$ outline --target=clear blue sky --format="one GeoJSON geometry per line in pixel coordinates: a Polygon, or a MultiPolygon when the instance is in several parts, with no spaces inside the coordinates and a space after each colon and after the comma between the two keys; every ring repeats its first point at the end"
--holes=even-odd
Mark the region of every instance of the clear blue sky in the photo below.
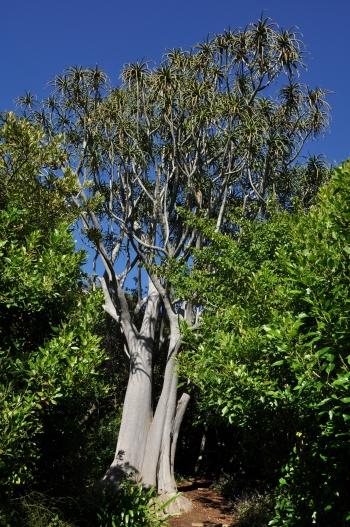
{"type": "Polygon", "coordinates": [[[262,12],[284,27],[298,26],[307,50],[306,58],[308,69],[301,79],[313,86],[321,86],[334,92],[328,97],[332,108],[332,119],[330,129],[321,140],[307,148],[310,152],[323,152],[332,163],[339,162],[350,156],[350,136],[349,131],[350,115],[349,92],[350,70],[350,47],[349,42],[350,0],[239,0],[179,0],[171,2],[164,0],[55,0],[2,0],[0,11],[0,44],[2,52],[0,95],[0,111],[14,109],[14,99],[28,90],[40,96],[47,95],[47,82],[66,67],[72,65],[93,66],[97,64],[107,71],[113,82],[117,81],[122,65],[142,58],[158,61],[166,49],[177,47],[187,48],[211,34],[220,32],[229,27],[242,27],[258,18],[262,12]]]}

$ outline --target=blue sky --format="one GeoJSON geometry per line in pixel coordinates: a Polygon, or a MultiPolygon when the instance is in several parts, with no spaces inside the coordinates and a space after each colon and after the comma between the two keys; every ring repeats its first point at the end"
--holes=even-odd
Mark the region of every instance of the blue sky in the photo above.
{"type": "Polygon", "coordinates": [[[306,60],[308,68],[301,80],[313,86],[321,86],[331,91],[329,101],[332,107],[332,117],[330,129],[317,143],[309,146],[306,151],[324,153],[331,163],[337,163],[350,156],[349,124],[350,120],[349,88],[350,74],[350,49],[348,31],[350,20],[350,0],[296,0],[292,1],[282,0],[178,0],[174,2],[155,0],[98,0],[62,0],[54,2],[50,0],[2,0],[0,12],[0,44],[2,52],[2,60],[0,92],[0,111],[14,109],[14,99],[28,90],[40,96],[47,95],[47,82],[66,67],[72,65],[93,66],[97,64],[107,71],[113,82],[117,81],[122,65],[142,58],[158,61],[165,50],[174,47],[188,48],[210,34],[218,33],[229,27],[243,27],[258,18],[262,12],[285,28],[298,26],[307,50],[306,60]]]}

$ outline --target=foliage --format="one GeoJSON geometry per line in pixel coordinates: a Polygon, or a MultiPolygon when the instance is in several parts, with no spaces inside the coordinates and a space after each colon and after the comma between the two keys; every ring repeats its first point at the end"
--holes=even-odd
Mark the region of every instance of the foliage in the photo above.
{"type": "Polygon", "coordinates": [[[164,507],[157,502],[157,494],[155,489],[144,490],[141,485],[137,485],[124,481],[120,486],[117,493],[113,490],[111,491],[105,490],[102,496],[102,503],[97,514],[98,522],[99,527],[161,527],[166,525],[166,517],[164,513],[164,507]]]}
{"type": "MultiPolygon", "coordinates": [[[[119,282],[125,279],[125,274],[133,273],[132,256],[134,252],[139,265],[149,270],[157,263],[157,273],[162,274],[163,263],[171,259],[188,258],[190,248],[199,243],[197,231],[188,228],[179,212],[180,206],[196,215],[212,218],[219,230],[225,223],[226,210],[238,206],[248,216],[264,215],[271,196],[285,207],[292,207],[295,199],[307,207],[324,176],[325,168],[320,158],[311,158],[307,170],[296,163],[306,141],[320,133],[328,123],[328,108],[325,89],[312,89],[297,80],[303,65],[303,47],[296,33],[281,29],[269,19],[263,17],[243,30],[227,31],[199,44],[189,51],[175,49],[168,52],[159,65],[152,68],[145,62],[125,65],[119,87],[110,87],[105,74],[97,68],[71,67],[54,80],[51,96],[38,106],[29,94],[19,100],[32,122],[40,123],[49,138],[61,135],[67,158],[64,170],[53,171],[51,181],[62,188],[72,207],[80,209],[85,236],[96,249],[109,274],[112,268],[123,268],[119,282]],[[67,183],[62,186],[62,172],[67,183]],[[69,189],[68,181],[75,182],[69,189]]],[[[113,279],[107,286],[113,290],[113,279]]]]}
{"type": "Polygon", "coordinates": [[[212,243],[197,258],[192,277],[180,277],[191,295],[197,295],[198,303],[205,306],[208,312],[197,335],[186,334],[191,350],[183,359],[183,371],[201,389],[203,409],[215,410],[222,418],[257,435],[254,442],[259,441],[262,432],[275,439],[276,454],[280,449],[275,430],[281,430],[283,440],[290,451],[280,475],[274,518],[270,525],[344,525],[350,519],[346,495],[349,481],[346,469],[349,463],[349,399],[348,395],[349,379],[349,205],[350,177],[349,163],[334,171],[332,179],[321,191],[317,205],[307,214],[290,215],[276,212],[268,222],[241,225],[235,240],[219,234],[212,235],[212,243]]]}
{"type": "Polygon", "coordinates": [[[62,153],[54,140],[53,144],[42,143],[42,134],[23,120],[9,116],[1,130],[1,158],[0,169],[4,175],[2,192],[3,208],[0,213],[0,334],[1,338],[0,361],[0,397],[1,447],[0,451],[1,493],[10,495],[33,483],[43,446],[41,440],[42,434],[47,432],[46,421],[58,419],[61,408],[71,401],[75,404],[75,419],[82,419],[95,398],[106,393],[106,386],[99,376],[99,369],[106,356],[99,346],[100,340],[92,331],[98,320],[101,300],[99,296],[84,293],[81,266],[85,257],[81,251],[75,251],[75,244],[62,219],[56,217],[56,209],[61,199],[53,193],[49,195],[40,183],[40,172],[46,164],[60,163],[62,153]]]}
{"type": "Polygon", "coordinates": [[[267,494],[261,494],[255,494],[240,498],[236,503],[234,508],[235,524],[238,527],[266,527],[269,521],[273,509],[272,506],[272,496],[267,494]]]}
{"type": "MultiPolygon", "coordinates": [[[[347,163],[335,171],[332,181],[321,193],[319,205],[300,226],[298,231],[299,239],[292,247],[292,257],[282,252],[281,259],[288,273],[289,289],[293,303],[299,312],[298,316],[302,319],[294,354],[286,359],[288,367],[293,370],[296,380],[294,391],[305,407],[290,461],[284,468],[284,473],[280,481],[280,495],[277,501],[275,524],[294,525],[297,519],[301,522],[308,520],[318,525],[340,524],[345,525],[350,519],[347,490],[349,483],[349,476],[346,467],[349,463],[349,423],[350,419],[349,406],[350,357],[348,352],[349,330],[349,277],[350,165],[347,163]]],[[[273,346],[279,346],[280,338],[273,336],[273,346]]],[[[283,362],[278,368],[284,368],[283,362]]]]}
{"type": "Polygon", "coordinates": [[[69,497],[55,498],[39,492],[32,492],[17,499],[16,510],[0,511],[0,527],[12,527],[16,526],[23,527],[75,527],[79,526],[94,527],[162,527],[167,525],[167,516],[164,512],[165,506],[158,502],[156,493],[154,489],[144,490],[141,485],[133,484],[124,480],[117,489],[104,487],[76,499],[69,497]]]}
{"type": "Polygon", "coordinates": [[[49,498],[45,495],[38,492],[32,492],[16,500],[16,508],[12,508],[8,511],[1,510],[0,515],[0,523],[1,527],[61,527],[74,527],[72,523],[65,521],[64,516],[61,510],[63,500],[49,498]]]}
{"type": "MultiPolygon", "coordinates": [[[[29,229],[33,230],[37,229],[42,230],[46,228],[50,230],[61,222],[69,222],[75,218],[67,209],[62,196],[52,184],[52,176],[55,170],[65,165],[66,155],[62,145],[62,137],[58,136],[46,138],[44,132],[40,126],[31,124],[25,119],[19,119],[12,112],[0,116],[0,172],[2,183],[0,194],[0,204],[3,209],[9,201],[12,208],[27,212],[30,216],[29,229]]],[[[66,172],[55,185],[61,189],[73,189],[73,183],[66,172]]],[[[21,232],[25,232],[23,224],[21,232]]]]}

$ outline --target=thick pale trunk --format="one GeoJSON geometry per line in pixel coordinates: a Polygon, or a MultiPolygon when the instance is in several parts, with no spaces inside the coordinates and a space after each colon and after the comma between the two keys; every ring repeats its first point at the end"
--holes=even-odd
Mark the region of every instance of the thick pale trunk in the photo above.
{"type": "Polygon", "coordinates": [[[155,329],[159,311],[159,295],[151,282],[149,282],[148,298],[141,329],[139,333],[132,332],[128,335],[127,328],[123,328],[130,356],[130,370],[128,384],[124,401],[122,416],[115,455],[114,459],[104,478],[107,481],[117,481],[124,475],[131,476],[138,480],[141,480],[141,472],[147,438],[153,414],[152,409],[152,359],[155,329]]]}
{"type": "Polygon", "coordinates": [[[152,378],[151,351],[146,349],[139,343],[139,350],[133,353],[132,361],[127,389],[124,402],[121,422],[115,456],[109,471],[109,478],[118,479],[122,474],[133,475],[136,479],[140,479],[141,475],[141,470],[147,437],[152,418],[152,378]]]}
{"type": "Polygon", "coordinates": [[[175,372],[169,394],[167,408],[163,430],[159,462],[158,467],[158,491],[162,494],[176,492],[176,484],[173,469],[172,471],[171,455],[172,437],[176,406],[177,382],[177,376],[175,372]]]}
{"type": "Polygon", "coordinates": [[[164,429],[161,451],[158,469],[158,491],[163,501],[169,502],[165,511],[169,514],[177,514],[189,511],[192,507],[191,502],[185,497],[181,495],[177,495],[177,487],[175,479],[174,466],[175,456],[178,436],[180,428],[188,402],[190,398],[188,394],[183,394],[179,401],[175,412],[176,396],[176,384],[174,384],[175,388],[174,392],[169,399],[169,412],[166,418],[166,423],[164,429]]]}
{"type": "MultiPolygon", "coordinates": [[[[154,486],[165,500],[176,495],[177,491],[174,473],[174,462],[177,438],[182,419],[189,398],[186,394],[176,409],[177,384],[176,357],[180,343],[180,333],[177,315],[170,318],[170,334],[167,361],[165,369],[162,389],[154,415],[152,418],[152,357],[155,329],[158,318],[159,295],[150,281],[147,304],[141,329],[138,334],[134,332],[130,339],[126,337],[130,354],[130,375],[124,403],[123,411],[115,457],[106,475],[104,480],[117,481],[123,475],[131,476],[142,482],[145,487],[154,486]]],[[[190,502],[181,496],[171,502],[168,512],[181,512],[190,508],[190,502]]]]}
{"type": "Polygon", "coordinates": [[[171,334],[168,354],[168,358],[165,370],[162,390],[148,435],[146,446],[146,456],[145,454],[142,470],[142,480],[146,486],[153,486],[157,487],[157,472],[163,436],[164,429],[171,390],[173,384],[174,376],[176,376],[176,367],[175,360],[180,340],[180,334],[177,327],[171,334]]]}
{"type": "Polygon", "coordinates": [[[171,335],[168,353],[168,359],[165,371],[163,386],[161,394],[148,436],[142,472],[142,480],[145,486],[156,486],[161,501],[167,501],[171,498],[175,498],[168,505],[166,509],[167,513],[175,514],[191,510],[191,502],[181,495],[177,496],[177,489],[174,472],[174,463],[177,439],[183,416],[190,396],[185,394],[176,409],[177,384],[178,380],[176,368],[176,357],[180,342],[180,334],[178,324],[171,326],[171,335]]]}

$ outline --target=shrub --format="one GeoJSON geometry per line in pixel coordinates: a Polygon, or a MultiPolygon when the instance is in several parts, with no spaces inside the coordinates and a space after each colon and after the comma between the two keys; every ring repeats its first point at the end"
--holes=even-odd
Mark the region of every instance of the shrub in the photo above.
{"type": "Polygon", "coordinates": [[[117,492],[113,489],[105,489],[101,496],[101,503],[97,515],[97,523],[98,527],[160,527],[166,525],[166,517],[164,514],[165,505],[160,505],[157,500],[157,495],[154,489],[144,490],[141,485],[137,485],[124,481],[120,486],[117,492]]]}
{"type": "Polygon", "coordinates": [[[267,527],[269,521],[273,510],[273,497],[269,494],[263,494],[253,493],[237,500],[234,507],[235,523],[235,527],[267,527]]]}

